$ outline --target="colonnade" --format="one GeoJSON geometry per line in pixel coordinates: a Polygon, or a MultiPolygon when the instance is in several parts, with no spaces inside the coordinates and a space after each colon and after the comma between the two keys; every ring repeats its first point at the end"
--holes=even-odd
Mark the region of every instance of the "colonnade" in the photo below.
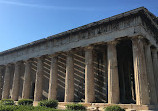
{"type": "MultiPolygon", "coordinates": [[[[158,85],[157,81],[158,77],[158,65],[157,50],[153,48],[151,51],[151,45],[145,41],[142,37],[134,37],[136,38],[131,38],[132,42],[133,52],[134,76],[135,80],[136,102],[136,104],[140,105],[143,104],[157,104],[158,89],[158,85]]],[[[120,98],[118,68],[117,53],[116,44],[117,46],[117,41],[107,42],[107,50],[108,72],[108,103],[119,103],[120,98]]],[[[95,101],[95,90],[94,83],[93,58],[93,46],[92,46],[85,47],[85,99],[85,103],[91,103],[95,101]]],[[[74,100],[74,68],[73,51],[69,51],[65,53],[67,53],[66,62],[66,66],[65,89],[65,102],[73,102],[74,100]]],[[[58,71],[57,73],[58,57],[59,53],[51,55],[51,63],[49,83],[49,89],[48,98],[49,100],[53,99],[57,99],[57,77],[58,71]]],[[[34,101],[39,101],[42,99],[43,69],[43,57],[38,57],[37,60],[37,68],[35,84],[34,101]]],[[[24,80],[23,85],[22,98],[27,99],[29,98],[29,96],[31,88],[31,61],[30,59],[25,61],[25,67],[24,80]]],[[[19,61],[15,63],[15,68],[12,89],[11,98],[14,100],[18,100],[19,88],[20,70],[20,66],[21,62],[19,61]]],[[[7,64],[5,69],[4,84],[3,83],[2,99],[6,99],[9,98],[9,95],[11,75],[10,64],[7,64]]],[[[0,66],[0,70],[4,67],[5,66],[0,66]]],[[[2,79],[0,79],[0,86],[2,82],[2,79]]],[[[0,77],[3,73],[0,71],[0,77]]]]}

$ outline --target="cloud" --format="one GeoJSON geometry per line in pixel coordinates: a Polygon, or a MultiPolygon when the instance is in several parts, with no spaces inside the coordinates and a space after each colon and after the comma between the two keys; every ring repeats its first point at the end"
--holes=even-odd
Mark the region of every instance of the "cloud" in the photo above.
{"type": "Polygon", "coordinates": [[[33,4],[29,4],[20,2],[6,1],[7,0],[3,1],[4,0],[0,1],[1,4],[6,4],[20,6],[28,7],[37,8],[49,9],[56,10],[68,10],[83,11],[92,11],[96,10],[93,8],[79,7],[70,7],[56,6],[52,6],[48,5],[50,6],[43,5],[33,4]]]}

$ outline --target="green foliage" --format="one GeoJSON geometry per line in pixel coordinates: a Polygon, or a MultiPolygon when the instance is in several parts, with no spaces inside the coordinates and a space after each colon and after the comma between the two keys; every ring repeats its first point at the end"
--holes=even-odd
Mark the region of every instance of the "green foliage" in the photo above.
{"type": "Polygon", "coordinates": [[[58,104],[58,101],[54,100],[42,100],[44,101],[40,101],[38,104],[38,106],[43,106],[51,108],[57,108],[58,104]]]}
{"type": "Polygon", "coordinates": [[[2,101],[1,99],[1,104],[4,105],[15,105],[14,101],[11,99],[3,99],[2,101]]]}
{"type": "Polygon", "coordinates": [[[67,110],[62,110],[50,108],[48,108],[44,106],[40,106],[36,107],[28,105],[21,105],[17,106],[11,105],[1,105],[0,107],[0,111],[69,111],[67,110]]]}
{"type": "Polygon", "coordinates": [[[33,100],[31,99],[20,99],[22,100],[18,100],[18,105],[33,105],[33,100]]]}
{"type": "Polygon", "coordinates": [[[0,111],[14,111],[18,108],[16,106],[12,105],[0,105],[0,111]]]}
{"type": "MultiPolygon", "coordinates": [[[[32,111],[63,111],[63,110],[55,109],[42,106],[38,106],[33,108],[35,109],[32,111]]],[[[65,111],[66,110],[64,110],[64,111],[65,111]]]]}
{"type": "Polygon", "coordinates": [[[29,105],[21,105],[17,106],[17,108],[13,111],[34,111],[34,107],[29,105]]]}
{"type": "Polygon", "coordinates": [[[104,111],[126,111],[124,109],[119,106],[115,105],[111,106],[106,107],[104,111]]]}
{"type": "Polygon", "coordinates": [[[66,104],[66,109],[71,110],[84,111],[86,111],[86,107],[81,104],[68,104],[67,106],[66,104]]]}
{"type": "Polygon", "coordinates": [[[49,108],[42,106],[35,107],[31,106],[26,106],[28,105],[22,106],[23,105],[19,106],[18,107],[16,110],[13,111],[61,111],[56,109],[50,108],[49,108]]]}

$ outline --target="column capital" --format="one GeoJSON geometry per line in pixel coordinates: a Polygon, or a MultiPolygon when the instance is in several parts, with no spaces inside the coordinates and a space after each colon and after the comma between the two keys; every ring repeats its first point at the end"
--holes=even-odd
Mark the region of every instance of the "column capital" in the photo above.
{"type": "Polygon", "coordinates": [[[44,60],[45,56],[39,56],[41,57],[36,57],[37,60],[44,60]]]}
{"type": "Polygon", "coordinates": [[[68,55],[73,55],[75,51],[76,50],[71,49],[73,50],[71,50],[64,52],[68,55]]]}
{"type": "Polygon", "coordinates": [[[18,61],[13,64],[17,65],[20,65],[22,62],[23,61],[18,61]]]}
{"type": "Polygon", "coordinates": [[[136,37],[132,37],[131,39],[133,46],[133,47],[134,48],[138,49],[139,48],[135,47],[134,46],[137,46],[139,44],[140,44],[144,46],[146,46],[148,44],[146,40],[143,36],[134,36],[136,37]]]}
{"type": "Polygon", "coordinates": [[[0,65],[0,70],[4,68],[6,66],[4,65],[0,65]]]}
{"type": "Polygon", "coordinates": [[[142,38],[142,41],[145,41],[143,42],[144,46],[146,46],[151,47],[152,45],[149,40],[148,40],[144,38],[142,38]]]}
{"type": "Polygon", "coordinates": [[[151,46],[153,45],[150,43],[144,42],[144,46],[152,47],[151,46]]]}
{"type": "Polygon", "coordinates": [[[86,51],[89,50],[93,50],[94,48],[94,46],[88,46],[84,47],[85,52],[86,51]]]}
{"type": "Polygon", "coordinates": [[[7,67],[11,67],[13,64],[14,63],[9,63],[5,66],[7,67]]]}
{"type": "Polygon", "coordinates": [[[144,40],[146,39],[142,36],[141,35],[137,36],[131,37],[132,42],[136,40],[144,40]]]}
{"type": "Polygon", "coordinates": [[[24,60],[24,64],[28,63],[32,63],[33,61],[33,59],[27,59],[29,60],[24,60]]]}
{"type": "Polygon", "coordinates": [[[107,42],[107,45],[115,45],[116,46],[117,45],[119,41],[114,40],[114,41],[107,42]]]}
{"type": "Polygon", "coordinates": [[[48,55],[51,57],[56,57],[61,53],[55,53],[53,54],[48,55]]]}
{"type": "Polygon", "coordinates": [[[154,48],[151,49],[152,53],[155,53],[156,54],[158,50],[158,49],[154,48]]]}
{"type": "Polygon", "coordinates": [[[72,54],[75,53],[76,53],[80,50],[82,50],[82,48],[80,47],[76,48],[73,48],[69,50],[64,52],[64,53],[68,54],[71,53],[69,54],[73,53],[72,54]]]}

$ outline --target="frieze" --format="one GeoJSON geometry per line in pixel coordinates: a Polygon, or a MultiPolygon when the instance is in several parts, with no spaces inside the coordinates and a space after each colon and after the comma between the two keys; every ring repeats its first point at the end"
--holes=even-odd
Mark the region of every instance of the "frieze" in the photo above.
{"type": "Polygon", "coordinates": [[[84,39],[87,39],[92,38],[98,36],[102,34],[104,34],[119,30],[129,27],[136,26],[140,24],[140,17],[135,17],[133,18],[132,18],[120,21],[109,23],[111,24],[106,24],[98,26],[99,27],[94,28],[86,29],[88,30],[81,32],[76,33],[78,34],[71,35],[69,41],[68,38],[69,37],[62,38],[62,40],[58,39],[59,40],[54,39],[54,41],[57,41],[58,46],[63,44],[61,43],[63,42],[60,42],[65,40],[66,41],[68,42],[65,43],[69,43],[77,41],[84,39]],[[66,40],[64,39],[68,39],[66,40]]]}
{"type": "Polygon", "coordinates": [[[79,41],[79,40],[88,39],[98,36],[102,34],[104,34],[109,33],[114,31],[123,29],[125,28],[134,26],[139,25],[139,21],[138,23],[139,20],[140,22],[139,17],[134,17],[136,18],[132,18],[115,22],[111,22],[110,24],[106,24],[98,26],[99,27],[93,28],[93,27],[88,29],[85,31],[86,30],[77,33],[62,37],[63,38],[57,38],[53,39],[53,47],[56,47],[66,44],[79,41]]]}
{"type": "MultiPolygon", "coordinates": [[[[111,33],[118,30],[122,30],[128,27],[131,27],[136,26],[140,24],[138,21],[141,21],[138,18],[140,17],[132,17],[134,18],[123,19],[112,22],[111,20],[111,22],[107,24],[103,24],[96,27],[97,26],[88,29],[86,30],[81,31],[74,34],[69,34],[59,38],[56,38],[52,40],[46,41],[42,43],[37,44],[39,45],[34,45],[34,46],[19,50],[15,52],[6,55],[5,54],[3,59],[0,59],[0,61],[3,61],[3,63],[5,59],[6,61],[10,58],[15,61],[16,61],[18,56],[19,58],[26,57],[39,56],[43,53],[52,52],[54,51],[53,48],[59,48],[66,45],[67,44],[83,41],[82,40],[90,39],[101,36],[102,35],[104,36],[106,34],[111,33]],[[52,49],[52,51],[49,50],[52,49]],[[14,58],[11,57],[15,56],[14,57],[14,58]]],[[[0,54],[0,58],[2,57],[0,54]]]]}
{"type": "MultiPolygon", "coordinates": [[[[138,9],[137,10],[133,11],[132,9],[132,14],[131,16],[130,11],[126,13],[121,14],[96,22],[83,26],[56,35],[43,39],[15,48],[0,53],[0,64],[11,62],[13,61],[14,62],[18,60],[27,59],[44,55],[48,54],[52,54],[57,52],[69,50],[73,48],[82,47],[99,42],[107,42],[115,39],[118,37],[130,36],[134,36],[141,31],[139,27],[143,26],[145,27],[147,32],[149,32],[149,30],[151,34],[153,34],[153,30],[151,31],[151,28],[145,23],[141,21],[140,14],[138,14],[134,15],[134,12],[137,13],[138,9]]],[[[139,10],[143,10],[141,9],[139,9],[139,10]]]]}
{"type": "Polygon", "coordinates": [[[158,32],[156,31],[155,31],[154,27],[153,27],[148,23],[147,22],[142,20],[142,24],[141,24],[144,28],[146,32],[147,32],[152,36],[153,36],[156,41],[157,43],[158,41],[158,32]]]}

